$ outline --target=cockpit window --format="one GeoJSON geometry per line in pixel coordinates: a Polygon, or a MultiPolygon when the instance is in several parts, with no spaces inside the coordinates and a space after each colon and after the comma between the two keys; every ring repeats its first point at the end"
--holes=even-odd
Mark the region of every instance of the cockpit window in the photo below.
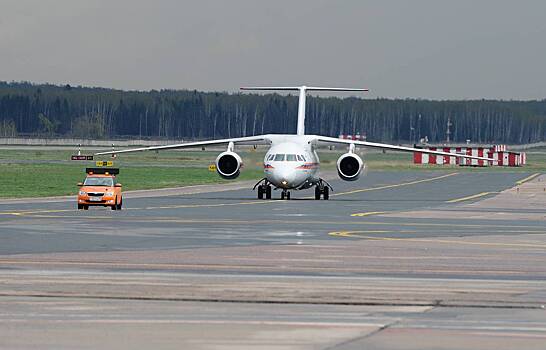
{"type": "Polygon", "coordinates": [[[300,161],[304,161],[302,156],[301,155],[297,155],[297,160],[300,161]]]}
{"type": "Polygon", "coordinates": [[[287,154],[286,157],[286,161],[296,161],[296,155],[294,154],[287,154]]]}
{"type": "Polygon", "coordinates": [[[270,154],[267,159],[269,161],[274,160],[272,159],[276,156],[274,154],[270,154]]]}
{"type": "Polygon", "coordinates": [[[285,157],[285,154],[276,154],[274,160],[275,161],[284,161],[285,157]]]}

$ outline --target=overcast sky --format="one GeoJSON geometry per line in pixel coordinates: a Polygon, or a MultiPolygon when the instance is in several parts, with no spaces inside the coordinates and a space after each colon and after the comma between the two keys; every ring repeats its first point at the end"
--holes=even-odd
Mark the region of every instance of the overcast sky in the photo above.
{"type": "Polygon", "coordinates": [[[164,88],[233,91],[243,85],[317,85],[371,88],[370,97],[412,97],[442,99],[492,98],[515,99],[546,99],[546,1],[462,0],[450,1],[434,0],[388,1],[340,0],[336,1],[258,0],[193,1],[171,0],[0,0],[0,80],[44,82],[143,90],[164,88]]]}

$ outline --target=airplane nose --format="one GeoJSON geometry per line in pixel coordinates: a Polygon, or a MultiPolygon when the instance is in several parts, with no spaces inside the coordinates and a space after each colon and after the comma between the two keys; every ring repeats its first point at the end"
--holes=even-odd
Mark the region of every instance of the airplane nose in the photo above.
{"type": "Polygon", "coordinates": [[[294,182],[295,178],[295,172],[292,170],[287,170],[289,169],[281,171],[280,176],[279,176],[282,187],[288,188],[294,182]]]}

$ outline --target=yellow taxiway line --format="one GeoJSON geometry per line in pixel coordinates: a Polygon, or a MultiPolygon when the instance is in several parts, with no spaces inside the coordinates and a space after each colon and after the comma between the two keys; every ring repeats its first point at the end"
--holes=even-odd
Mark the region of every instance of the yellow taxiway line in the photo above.
{"type": "Polygon", "coordinates": [[[356,217],[362,217],[374,215],[384,214],[387,212],[364,212],[360,213],[354,213],[349,216],[356,217]]]}
{"type": "Polygon", "coordinates": [[[489,195],[490,194],[497,193],[499,192],[482,192],[477,194],[476,194],[460,198],[449,200],[445,202],[448,203],[456,203],[469,200],[478,198],[489,195]]]}
{"type": "Polygon", "coordinates": [[[336,237],[342,237],[361,238],[373,240],[394,241],[416,242],[421,243],[435,243],[446,244],[469,245],[497,247],[520,248],[529,248],[546,250],[546,245],[542,244],[514,243],[499,243],[479,242],[459,241],[455,240],[437,239],[415,238],[382,237],[363,235],[359,233],[367,234],[374,233],[385,233],[387,232],[359,231],[336,231],[328,233],[328,235],[336,237]]]}
{"type": "Polygon", "coordinates": [[[429,178],[402,183],[382,186],[362,189],[360,189],[332,194],[329,196],[338,196],[357,193],[364,192],[379,190],[394,188],[411,185],[416,184],[429,182],[457,175],[459,173],[455,172],[431,178],[429,178]]]}
{"type": "Polygon", "coordinates": [[[517,185],[520,185],[531,180],[540,175],[540,173],[536,173],[534,174],[533,174],[527,177],[516,182],[517,185]]]}

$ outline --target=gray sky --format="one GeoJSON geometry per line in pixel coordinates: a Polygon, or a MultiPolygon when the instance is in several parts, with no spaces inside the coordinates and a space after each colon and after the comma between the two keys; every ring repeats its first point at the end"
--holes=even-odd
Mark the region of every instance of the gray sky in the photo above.
{"type": "Polygon", "coordinates": [[[63,83],[141,90],[166,88],[234,91],[241,85],[286,85],[299,84],[371,88],[370,97],[414,97],[439,99],[484,98],[525,99],[546,98],[546,1],[465,0],[449,1],[436,0],[388,1],[340,0],[336,1],[258,0],[193,1],[159,0],[0,0],[0,80],[63,83]]]}

